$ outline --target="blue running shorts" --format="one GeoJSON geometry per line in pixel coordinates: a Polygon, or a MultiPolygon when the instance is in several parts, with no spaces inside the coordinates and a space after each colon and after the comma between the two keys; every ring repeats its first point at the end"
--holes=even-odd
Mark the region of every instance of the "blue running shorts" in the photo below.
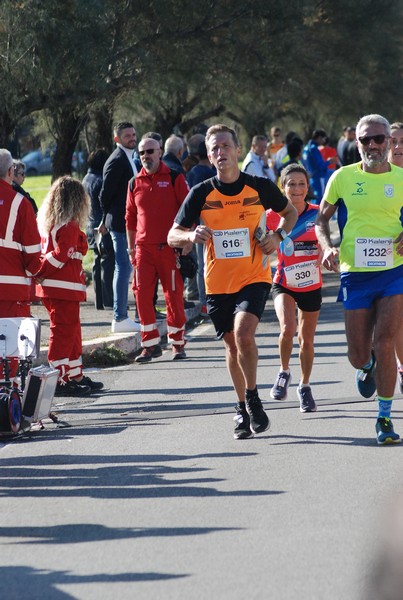
{"type": "Polygon", "coordinates": [[[341,284],[339,294],[337,300],[342,301],[345,309],[350,310],[365,308],[366,309],[371,308],[373,304],[376,300],[384,297],[403,294],[403,264],[395,268],[382,271],[370,272],[345,272],[341,273],[341,284]]]}

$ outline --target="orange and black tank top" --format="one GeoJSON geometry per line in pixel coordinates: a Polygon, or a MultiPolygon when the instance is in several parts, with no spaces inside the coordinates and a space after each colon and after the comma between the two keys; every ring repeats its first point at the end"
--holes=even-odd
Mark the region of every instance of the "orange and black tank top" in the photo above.
{"type": "Polygon", "coordinates": [[[204,250],[205,265],[204,269],[206,289],[207,294],[226,294],[235,293],[247,285],[259,282],[272,283],[269,257],[263,254],[254,235],[257,226],[266,231],[266,210],[270,208],[278,213],[287,207],[287,200],[274,183],[267,179],[254,176],[241,172],[237,181],[230,184],[221,183],[216,177],[205,181],[191,189],[174,220],[179,225],[190,229],[197,221],[213,230],[213,238],[206,243],[204,250]]]}

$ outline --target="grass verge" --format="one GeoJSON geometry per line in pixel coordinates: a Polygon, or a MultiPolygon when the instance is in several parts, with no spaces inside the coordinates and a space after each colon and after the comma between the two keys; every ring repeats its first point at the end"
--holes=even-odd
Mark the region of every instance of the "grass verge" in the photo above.
{"type": "Polygon", "coordinates": [[[24,181],[22,186],[32,197],[35,201],[39,209],[43,201],[51,186],[51,175],[45,175],[43,176],[27,176],[24,181]]]}
{"type": "Polygon", "coordinates": [[[127,364],[131,362],[126,353],[118,349],[113,344],[107,345],[105,342],[102,347],[93,349],[89,354],[83,354],[82,358],[84,367],[94,366],[103,367],[117,366],[127,364]]]}

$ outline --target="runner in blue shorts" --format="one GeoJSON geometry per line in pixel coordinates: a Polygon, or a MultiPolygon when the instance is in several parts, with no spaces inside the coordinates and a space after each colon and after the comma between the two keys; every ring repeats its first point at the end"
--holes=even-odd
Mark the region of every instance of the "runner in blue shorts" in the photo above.
{"type": "Polygon", "coordinates": [[[403,294],[403,267],[402,265],[393,269],[389,269],[385,271],[366,273],[358,272],[360,273],[341,273],[341,285],[338,300],[343,302],[344,308],[348,310],[363,309],[370,309],[375,301],[385,297],[403,294]]]}
{"type": "Polygon", "coordinates": [[[400,442],[400,437],[394,430],[391,418],[392,401],[396,384],[395,344],[399,330],[397,323],[403,312],[403,170],[388,162],[390,123],[381,115],[368,115],[361,118],[356,127],[357,145],[362,162],[343,167],[335,172],[328,182],[318,215],[316,229],[319,241],[324,252],[323,264],[329,271],[341,271],[340,299],[344,302],[345,322],[349,361],[357,369],[356,380],[358,391],[363,397],[370,398],[376,391],[379,405],[376,427],[377,442],[381,445],[400,442]],[[329,222],[336,209],[341,238],[340,251],[333,246],[330,236],[329,222]]]}

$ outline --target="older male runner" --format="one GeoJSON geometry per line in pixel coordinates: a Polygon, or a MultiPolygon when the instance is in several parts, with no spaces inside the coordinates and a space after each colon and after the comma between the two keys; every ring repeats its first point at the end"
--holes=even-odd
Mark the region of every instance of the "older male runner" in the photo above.
{"type": "Polygon", "coordinates": [[[361,156],[361,162],[343,167],[334,173],[328,182],[317,219],[317,237],[324,251],[323,265],[330,271],[338,271],[339,250],[333,246],[330,236],[329,220],[338,208],[338,222],[341,234],[340,257],[341,286],[340,294],[345,310],[345,322],[349,362],[358,369],[356,379],[358,390],[362,396],[369,398],[377,391],[379,410],[376,426],[377,444],[388,444],[400,441],[400,437],[394,431],[390,415],[396,380],[395,344],[403,308],[403,177],[401,169],[388,162],[390,123],[380,115],[372,114],[361,118],[356,127],[357,146],[361,156]]]}

